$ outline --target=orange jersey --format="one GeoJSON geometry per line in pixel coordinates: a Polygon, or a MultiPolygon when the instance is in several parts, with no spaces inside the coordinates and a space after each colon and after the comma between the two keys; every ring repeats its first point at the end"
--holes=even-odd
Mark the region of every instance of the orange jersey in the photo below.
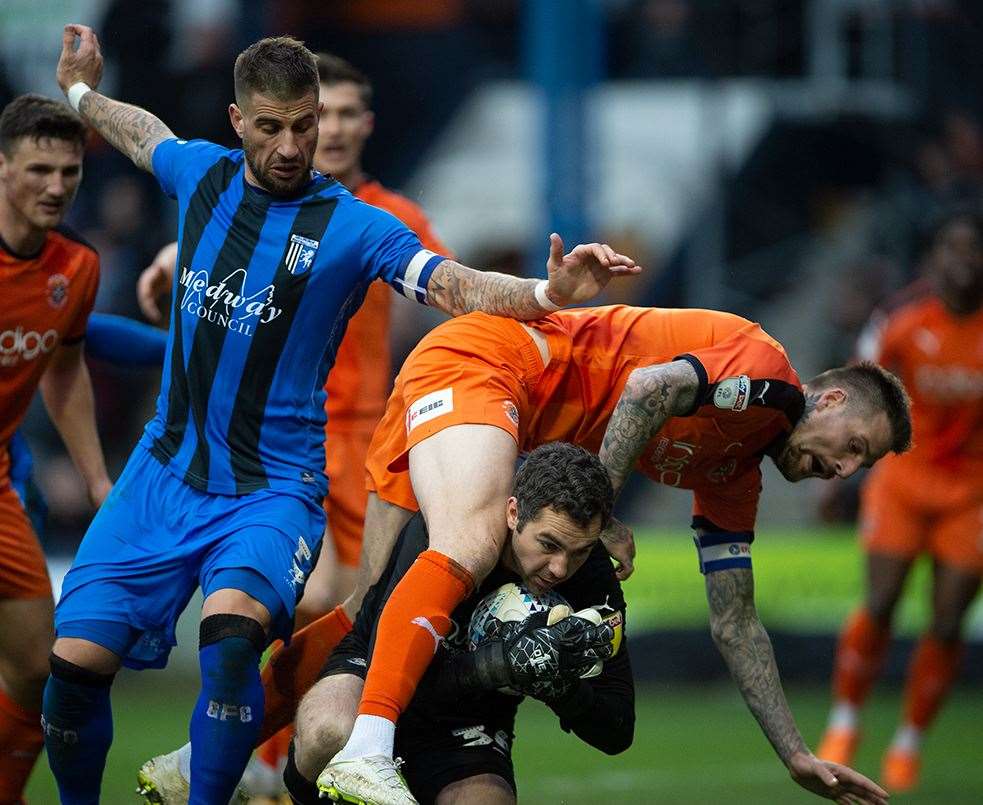
{"type": "Polygon", "coordinates": [[[98,256],[94,249],[65,227],[49,231],[40,253],[27,257],[15,255],[0,239],[0,294],[4,300],[0,313],[0,485],[5,484],[9,465],[7,442],[21,423],[42,375],[59,344],[78,343],[84,336],[88,317],[93,307],[99,279],[98,256]]]}
{"type": "Polygon", "coordinates": [[[675,310],[614,306],[561,311],[526,325],[546,335],[550,353],[549,365],[542,367],[531,338],[515,322],[475,313],[444,323],[425,337],[407,360],[369,456],[370,484],[385,498],[404,506],[407,498],[393,474],[405,474],[407,449],[448,423],[487,422],[510,431],[522,452],[553,440],[566,440],[597,452],[612,413],[630,373],[636,368],[684,359],[694,367],[700,383],[694,410],[687,416],[669,419],[645,448],[636,468],[657,482],[694,491],[694,515],[702,526],[738,532],[753,530],[761,484],[760,461],[766,448],[789,432],[801,414],[804,403],[801,386],[783,348],[756,324],[731,314],[702,310],[675,310]],[[433,374],[433,383],[415,382],[412,373],[433,374]]]}
{"type": "MultiPolygon", "coordinates": [[[[325,387],[328,396],[325,407],[328,418],[327,431],[359,423],[373,427],[383,413],[391,382],[391,368],[389,338],[391,291],[382,282],[372,284],[360,309],[350,320],[325,387]]],[[[360,200],[390,212],[416,234],[425,248],[442,255],[451,255],[434,233],[422,210],[410,200],[385,188],[378,181],[368,181],[361,184],[353,194],[360,200]]]]}
{"type": "Polygon", "coordinates": [[[895,372],[903,381],[912,399],[913,448],[905,454],[885,456],[875,471],[897,479],[943,475],[976,497],[983,494],[983,309],[968,317],[953,317],[927,286],[920,283],[904,293],[904,301],[889,311],[877,313],[861,338],[858,350],[859,358],[877,361],[895,372]]]}

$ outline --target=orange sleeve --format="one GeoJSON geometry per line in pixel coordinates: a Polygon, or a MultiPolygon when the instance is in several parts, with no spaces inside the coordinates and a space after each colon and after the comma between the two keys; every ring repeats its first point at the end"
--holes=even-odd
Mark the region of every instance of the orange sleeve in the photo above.
{"type": "Polygon", "coordinates": [[[718,411],[741,413],[751,406],[775,409],[784,413],[791,424],[801,413],[803,399],[800,381],[782,346],[768,335],[757,324],[749,324],[717,342],[677,356],[676,359],[688,361],[696,372],[700,384],[692,414],[705,405],[714,406],[718,411]]]}
{"type": "Polygon", "coordinates": [[[407,199],[403,199],[405,207],[394,213],[416,234],[425,248],[438,254],[453,258],[453,254],[434,232],[431,224],[420,207],[407,199]]]}
{"type": "Polygon", "coordinates": [[[82,285],[81,300],[78,305],[76,314],[63,340],[65,344],[77,343],[84,339],[89,316],[93,309],[99,284],[99,260],[96,254],[87,250],[80,253],[80,257],[83,262],[76,276],[76,281],[82,285]]]}

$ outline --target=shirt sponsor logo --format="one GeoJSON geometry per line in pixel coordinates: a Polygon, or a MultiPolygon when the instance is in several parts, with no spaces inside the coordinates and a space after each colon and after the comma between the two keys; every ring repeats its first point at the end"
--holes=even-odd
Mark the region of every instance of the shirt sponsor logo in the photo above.
{"type": "Polygon", "coordinates": [[[960,366],[938,366],[924,365],[917,368],[915,374],[915,383],[920,393],[929,399],[945,403],[973,402],[983,397],[983,370],[960,366]]]}
{"type": "Polygon", "coordinates": [[[664,450],[660,444],[652,461],[653,473],[650,477],[665,485],[676,487],[681,483],[683,473],[687,468],[695,453],[698,445],[680,440],[672,441],[664,450]]]}
{"type": "Polygon", "coordinates": [[[442,415],[453,411],[453,388],[445,388],[423,396],[409,406],[405,419],[406,433],[410,432],[417,426],[442,415]]]}
{"type": "Polygon", "coordinates": [[[284,263],[287,270],[294,275],[299,275],[307,272],[311,267],[320,242],[295,234],[291,236],[284,263]]]}
{"type": "Polygon", "coordinates": [[[724,410],[743,411],[747,408],[749,402],[750,380],[746,374],[735,377],[729,378],[718,383],[713,398],[713,402],[716,407],[724,410]]]}
{"type": "Polygon", "coordinates": [[[22,326],[18,326],[14,329],[8,329],[0,332],[0,365],[7,366],[15,365],[22,361],[28,361],[33,360],[42,355],[48,354],[57,347],[59,340],[58,332],[53,328],[41,333],[31,330],[25,331],[22,326]]]}
{"type": "Polygon", "coordinates": [[[238,280],[233,284],[246,288],[248,277],[246,269],[237,269],[215,284],[209,284],[208,272],[182,268],[180,284],[185,290],[180,305],[181,309],[199,318],[241,334],[252,336],[254,325],[267,324],[279,317],[284,310],[273,305],[275,286],[271,284],[248,296],[235,292],[229,287],[233,280],[238,280]]]}
{"type": "Polygon", "coordinates": [[[50,276],[47,282],[47,296],[49,304],[56,309],[62,308],[67,300],[68,296],[69,279],[61,273],[50,276]]]}

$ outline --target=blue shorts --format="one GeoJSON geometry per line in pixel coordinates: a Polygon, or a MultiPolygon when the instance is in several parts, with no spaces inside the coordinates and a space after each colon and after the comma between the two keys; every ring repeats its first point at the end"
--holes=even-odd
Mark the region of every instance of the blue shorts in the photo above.
{"type": "Polygon", "coordinates": [[[64,582],[55,614],[56,636],[88,639],[113,651],[131,668],[162,668],[175,641],[175,623],[199,585],[205,597],[220,589],[239,589],[262,603],[272,614],[271,638],[290,639],[296,605],[319,553],[325,517],[320,501],[283,491],[261,490],[241,497],[201,492],[181,481],[144,448],[138,445],[106,501],[93,519],[64,582]]]}

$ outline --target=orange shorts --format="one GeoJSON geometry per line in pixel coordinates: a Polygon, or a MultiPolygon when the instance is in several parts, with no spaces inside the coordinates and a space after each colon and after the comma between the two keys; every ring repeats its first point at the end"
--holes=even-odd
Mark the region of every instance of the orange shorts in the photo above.
{"type": "Polygon", "coordinates": [[[983,574],[983,490],[974,489],[961,478],[952,478],[943,473],[910,472],[900,468],[880,467],[870,475],[863,488],[861,502],[861,532],[864,549],[869,552],[911,559],[924,552],[942,563],[972,573],[983,574]]]}
{"type": "Polygon", "coordinates": [[[45,559],[39,542],[18,496],[4,479],[0,483],[0,599],[26,599],[51,596],[52,592],[45,559]]]}
{"type": "Polygon", "coordinates": [[[325,471],[329,479],[329,491],[324,503],[332,540],[335,546],[337,559],[340,564],[351,567],[358,567],[361,548],[367,496],[364,467],[373,432],[373,426],[361,424],[334,428],[330,423],[327,432],[325,471]]]}
{"type": "Polygon", "coordinates": [[[460,424],[488,424],[504,429],[521,446],[523,426],[529,419],[530,391],[545,371],[542,358],[530,335],[514,320],[481,314],[472,314],[446,323],[424,337],[407,358],[397,378],[384,415],[374,433],[366,464],[368,488],[386,501],[413,511],[418,509],[408,473],[408,453],[412,447],[444,429],[460,424]]]}

